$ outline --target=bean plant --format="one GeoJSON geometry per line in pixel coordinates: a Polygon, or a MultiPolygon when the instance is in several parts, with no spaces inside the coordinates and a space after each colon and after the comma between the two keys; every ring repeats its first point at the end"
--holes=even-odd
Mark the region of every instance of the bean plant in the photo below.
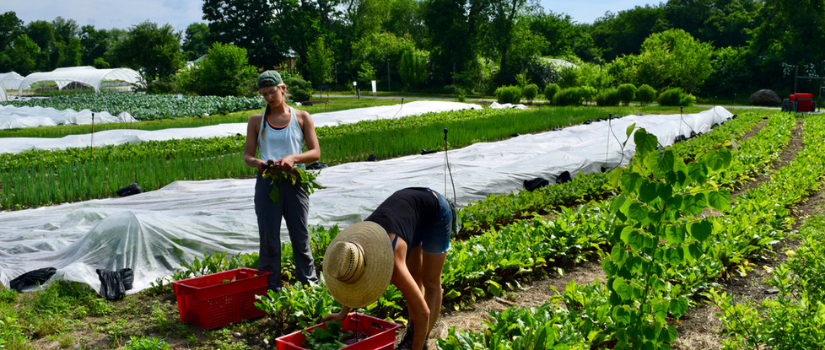
{"type": "Polygon", "coordinates": [[[667,323],[669,314],[678,319],[686,312],[689,302],[680,283],[668,279],[668,270],[676,269],[688,261],[698,260],[703,258],[702,242],[714,233],[715,227],[713,220],[699,216],[709,207],[722,211],[730,206],[730,193],[725,190],[717,190],[704,186],[707,177],[728,167],[732,157],[730,152],[725,148],[707,153],[688,165],[670,150],[658,149],[658,139],[641,128],[633,132],[634,124],[627,129],[628,139],[632,134],[636,147],[636,160],[630,168],[611,174],[611,182],[622,191],[610,201],[610,210],[616,217],[607,240],[612,251],[602,253],[602,265],[606,275],[611,317],[615,325],[604,331],[606,341],[614,336],[617,343],[614,349],[668,349],[676,336],[676,329],[667,323]]]}

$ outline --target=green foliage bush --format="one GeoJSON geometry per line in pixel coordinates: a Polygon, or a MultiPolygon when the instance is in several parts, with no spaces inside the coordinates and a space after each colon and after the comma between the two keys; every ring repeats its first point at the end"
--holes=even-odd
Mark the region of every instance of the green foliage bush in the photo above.
{"type": "Polygon", "coordinates": [[[247,50],[230,44],[215,43],[201,62],[190,68],[179,72],[177,78],[177,85],[180,92],[192,93],[203,96],[211,95],[218,96],[253,96],[256,92],[254,82],[257,75],[257,69],[248,63],[247,50]]]}
{"type": "Polygon", "coordinates": [[[522,91],[520,87],[516,86],[503,86],[495,89],[495,94],[497,98],[498,103],[511,103],[515,104],[520,103],[522,95],[522,91]]]}
{"type": "Polygon", "coordinates": [[[545,97],[549,103],[553,103],[554,96],[560,91],[560,87],[556,84],[554,83],[550,83],[552,84],[549,84],[545,87],[544,92],[545,97]]]}
{"type": "Polygon", "coordinates": [[[314,91],[311,87],[310,83],[308,82],[298,75],[294,75],[286,73],[282,73],[282,75],[284,82],[287,86],[287,90],[290,95],[291,100],[297,102],[309,101],[311,98],[314,91]]]}
{"type": "Polygon", "coordinates": [[[538,86],[535,84],[527,84],[523,89],[523,97],[527,99],[527,100],[531,102],[535,99],[538,94],[538,86]]]}
{"type": "Polygon", "coordinates": [[[681,88],[674,88],[665,91],[660,94],[658,98],[658,103],[662,106],[692,106],[695,102],[695,97],[689,94],[684,93],[681,88]]]}
{"type": "Polygon", "coordinates": [[[577,105],[581,105],[583,98],[581,88],[576,87],[562,89],[554,95],[553,100],[556,105],[565,106],[577,105]]]}
{"type": "Polygon", "coordinates": [[[558,73],[558,77],[556,83],[563,89],[569,88],[577,86],[580,74],[578,67],[568,67],[566,66],[559,69],[558,73]]]}
{"type": "Polygon", "coordinates": [[[408,87],[416,88],[422,85],[426,81],[427,75],[427,56],[426,52],[411,48],[403,52],[399,64],[399,72],[403,83],[408,87]]]}
{"type": "Polygon", "coordinates": [[[638,89],[636,96],[636,100],[643,104],[648,104],[653,102],[656,98],[656,90],[649,85],[643,83],[638,89]]]}
{"type": "Polygon", "coordinates": [[[579,92],[581,97],[584,102],[594,101],[597,93],[597,89],[591,86],[585,86],[587,85],[579,87],[579,92]]]}
{"type": "Polygon", "coordinates": [[[596,98],[596,102],[598,106],[618,106],[621,99],[618,90],[613,88],[602,91],[596,98]]]}
{"type": "Polygon", "coordinates": [[[619,97],[621,101],[624,105],[629,105],[630,101],[632,101],[636,98],[637,89],[635,85],[627,83],[628,84],[623,84],[619,86],[617,90],[619,97]]]}

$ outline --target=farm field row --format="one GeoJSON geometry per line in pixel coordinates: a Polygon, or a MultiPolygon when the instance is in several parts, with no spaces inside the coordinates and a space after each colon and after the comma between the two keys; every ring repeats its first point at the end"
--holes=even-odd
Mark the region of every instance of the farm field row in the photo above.
{"type": "MultiPolygon", "coordinates": [[[[253,171],[242,163],[242,150],[245,136],[194,140],[189,139],[145,142],[134,145],[111,146],[92,149],[73,148],[60,151],[29,151],[17,154],[0,154],[0,185],[4,191],[0,195],[0,209],[11,210],[115,196],[115,191],[136,181],[146,191],[158,189],[178,180],[201,180],[252,177],[253,171]]],[[[449,139],[449,148],[458,148],[479,142],[501,140],[516,134],[532,133],[597,119],[604,112],[596,109],[547,108],[524,111],[510,110],[471,110],[443,113],[435,113],[392,120],[367,121],[317,129],[319,140],[323,148],[321,161],[330,165],[366,160],[373,154],[380,160],[421,153],[423,149],[439,150],[443,145],[443,128],[454,130],[449,139]]]]}
{"type": "MultiPolygon", "coordinates": [[[[507,281],[501,281],[501,283],[492,281],[499,284],[497,285],[491,283],[487,285],[483,285],[478,287],[468,292],[467,291],[465,296],[456,296],[452,293],[454,297],[459,299],[457,300],[471,300],[478,296],[483,295],[479,293],[495,294],[500,289],[498,288],[505,289],[506,287],[507,281]]],[[[518,260],[516,259],[507,259],[505,262],[509,261],[514,264],[513,268],[519,267],[518,268],[517,272],[522,269],[530,269],[529,267],[521,266],[521,264],[526,260],[522,259],[518,260]]],[[[398,298],[392,298],[392,291],[388,291],[390,297],[384,299],[388,300],[387,304],[382,307],[380,305],[375,308],[379,311],[385,307],[390,310],[394,309],[393,303],[388,302],[398,298]]],[[[295,291],[296,294],[291,296],[284,296],[295,300],[295,298],[300,298],[302,294],[313,294],[308,292],[302,291],[295,291]]],[[[306,298],[311,298],[305,301],[309,302],[315,300],[315,301],[319,300],[317,296],[308,295],[306,298]],[[317,299],[310,299],[315,297],[317,299]]],[[[531,276],[532,271],[523,271],[520,275],[528,277],[531,276]]],[[[550,245],[549,251],[555,251],[563,248],[568,249],[563,247],[561,248],[554,248],[550,245]]],[[[592,220],[590,219],[583,220],[579,219],[577,220],[570,220],[573,222],[578,222],[592,220]]],[[[322,240],[325,235],[321,234],[316,236],[322,240]]],[[[497,244],[499,243],[492,239],[491,244],[497,244]]],[[[539,271],[542,267],[538,266],[534,268],[539,271]]],[[[523,233],[516,233],[517,236],[523,236],[523,233]]],[[[746,118],[740,118],[739,120],[749,120],[746,118]]],[[[695,140],[700,140],[706,136],[701,137],[695,140]]],[[[715,132],[723,128],[717,128],[714,132],[715,132]]],[[[542,232],[541,235],[546,235],[546,232],[542,232]]],[[[712,133],[705,136],[713,135],[713,132],[712,133]]],[[[285,256],[289,255],[286,251],[285,256]]],[[[525,251],[523,248],[519,251],[525,251]]],[[[724,125],[731,124],[732,123],[727,123],[724,125]]],[[[461,305],[457,303],[453,305],[461,305]]],[[[782,129],[780,128],[772,128],[775,129],[782,129]]],[[[771,136],[776,136],[775,134],[771,136]]],[[[580,244],[582,242],[577,242],[580,244]]],[[[326,236],[330,236],[330,234],[326,236]]]]}

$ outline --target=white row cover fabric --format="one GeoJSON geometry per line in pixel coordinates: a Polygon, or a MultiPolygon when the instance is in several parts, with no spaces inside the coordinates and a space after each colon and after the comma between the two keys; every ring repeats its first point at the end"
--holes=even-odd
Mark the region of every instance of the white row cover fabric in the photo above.
{"type": "MultiPolygon", "coordinates": [[[[56,150],[70,148],[87,147],[94,141],[94,146],[99,147],[112,145],[131,144],[147,141],[159,141],[175,139],[224,137],[233,136],[239,134],[245,135],[247,130],[247,123],[233,123],[193,128],[178,128],[153,131],[126,129],[107,130],[95,133],[92,141],[92,134],[76,135],[71,135],[60,138],[3,138],[0,144],[0,153],[18,153],[29,150],[56,150]]],[[[313,120],[316,127],[353,123],[364,120],[390,119],[423,114],[433,112],[440,112],[467,109],[482,109],[480,105],[453,102],[437,101],[416,101],[408,103],[390,106],[373,107],[326,113],[320,113],[312,115],[313,120]]],[[[18,118],[18,124],[34,124],[34,122],[20,121],[18,118]]],[[[0,124],[4,119],[2,110],[0,110],[0,124]]]]}
{"type": "Polygon", "coordinates": [[[1,87],[8,91],[18,90],[20,84],[25,78],[19,74],[15,72],[10,72],[8,73],[0,73],[0,87],[1,87]]]}
{"type": "Polygon", "coordinates": [[[525,105],[523,104],[514,104],[508,103],[500,104],[496,102],[492,102],[489,108],[494,109],[514,109],[525,110],[529,108],[525,105]]]}
{"type": "Polygon", "coordinates": [[[54,81],[60,89],[73,82],[78,82],[93,87],[96,92],[100,92],[100,86],[104,80],[115,80],[130,83],[141,83],[142,79],[139,73],[129,68],[98,69],[93,67],[85,66],[80,67],[71,67],[59,68],[49,72],[40,72],[29,74],[20,84],[18,88],[18,95],[22,95],[22,91],[30,88],[33,83],[45,81],[54,81]]]}
{"type": "Polygon", "coordinates": [[[75,111],[71,109],[59,110],[48,107],[17,107],[9,105],[0,105],[0,130],[9,129],[73,124],[78,125],[96,124],[128,122],[137,122],[138,120],[134,118],[127,112],[123,112],[117,116],[113,116],[106,112],[93,112],[87,109],[80,111],[75,111]]]}
{"type": "MultiPolygon", "coordinates": [[[[255,180],[180,181],[158,190],[128,197],[89,201],[35,209],[0,213],[0,283],[8,286],[11,279],[34,269],[54,266],[59,271],[51,280],[62,279],[86,283],[98,290],[100,285],[95,269],[102,268],[113,270],[130,267],[135,274],[133,293],[148,287],[159,278],[168,277],[181,264],[217,251],[225,251],[231,254],[257,251],[259,245],[253,198],[255,180]]],[[[709,131],[712,125],[729,119],[732,115],[721,106],[690,116],[664,115],[629,116],[611,121],[613,134],[607,121],[569,127],[561,130],[515,137],[505,141],[475,144],[462,149],[450,150],[449,157],[460,206],[483,198],[489,193],[505,193],[521,190],[523,180],[539,177],[554,179],[565,170],[575,175],[627,163],[636,150],[631,136],[625,149],[620,146],[627,139],[625,129],[633,123],[658,137],[663,146],[671,145],[676,136],[709,131]]],[[[409,156],[377,162],[350,163],[322,169],[317,180],[328,188],[316,191],[310,198],[309,224],[329,226],[337,224],[342,228],[364,219],[386,198],[395,191],[409,186],[425,186],[445,193],[444,154],[440,152],[434,154],[409,156]]],[[[452,189],[444,195],[453,199],[452,189]]],[[[285,230],[281,236],[285,242],[288,236],[285,230]]]]}

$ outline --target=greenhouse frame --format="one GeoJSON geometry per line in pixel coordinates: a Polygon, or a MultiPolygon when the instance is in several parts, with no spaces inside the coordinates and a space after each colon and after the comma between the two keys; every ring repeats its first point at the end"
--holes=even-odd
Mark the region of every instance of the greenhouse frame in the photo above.
{"type": "Polygon", "coordinates": [[[19,88],[20,82],[24,80],[24,77],[17,73],[12,71],[7,73],[0,73],[0,85],[7,91],[17,90],[19,88]]]}
{"type": "Polygon", "coordinates": [[[100,92],[100,88],[104,80],[114,80],[126,82],[132,84],[137,84],[143,82],[140,74],[134,70],[127,68],[99,69],[88,66],[81,66],[79,67],[73,67],[59,68],[49,72],[43,72],[33,73],[27,76],[20,84],[18,88],[18,94],[22,95],[23,91],[29,88],[37,82],[52,81],[56,83],[59,89],[63,89],[73,83],[79,83],[94,88],[95,92],[100,92]]]}

